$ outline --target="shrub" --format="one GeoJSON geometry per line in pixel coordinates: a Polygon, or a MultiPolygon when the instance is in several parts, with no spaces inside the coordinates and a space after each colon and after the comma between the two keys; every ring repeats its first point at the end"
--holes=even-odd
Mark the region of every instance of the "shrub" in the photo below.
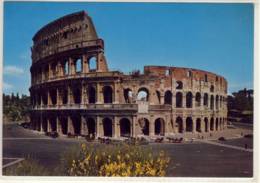
{"type": "Polygon", "coordinates": [[[87,148],[86,144],[81,144],[80,151],[74,151],[69,154],[65,154],[63,159],[65,161],[62,166],[65,168],[67,175],[74,176],[165,176],[168,165],[171,159],[162,151],[158,153],[154,153],[151,149],[145,148],[138,146],[131,146],[123,144],[115,146],[95,147],[91,145],[87,148]]]}

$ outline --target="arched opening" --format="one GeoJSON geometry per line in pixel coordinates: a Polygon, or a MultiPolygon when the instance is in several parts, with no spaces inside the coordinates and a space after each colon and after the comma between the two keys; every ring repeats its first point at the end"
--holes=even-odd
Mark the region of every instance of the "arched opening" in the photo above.
{"type": "Polygon", "coordinates": [[[160,92],[158,91],[156,91],[156,95],[158,100],[158,104],[161,104],[160,92]]]}
{"type": "Polygon", "coordinates": [[[144,88],[140,88],[138,91],[137,98],[137,100],[142,101],[149,101],[149,93],[148,89],[144,88]]]}
{"type": "Polygon", "coordinates": [[[201,119],[199,117],[196,121],[196,130],[197,132],[201,132],[201,119]]]}
{"type": "Polygon", "coordinates": [[[181,117],[177,117],[176,120],[176,122],[178,130],[179,133],[183,133],[183,121],[181,117]]]}
{"type": "Polygon", "coordinates": [[[64,66],[64,74],[67,75],[69,74],[69,64],[68,60],[66,60],[64,66]]]}
{"type": "Polygon", "coordinates": [[[214,92],[214,86],[212,84],[210,87],[210,92],[214,92]]]}
{"type": "Polygon", "coordinates": [[[56,89],[52,89],[48,92],[50,92],[51,103],[52,105],[56,105],[57,101],[57,93],[56,89]]]}
{"type": "Polygon", "coordinates": [[[181,92],[177,92],[176,95],[176,108],[181,108],[182,106],[182,101],[183,97],[181,92]]]}
{"type": "Polygon", "coordinates": [[[76,72],[76,73],[80,73],[82,70],[82,59],[81,58],[77,58],[75,61],[75,65],[76,69],[75,68],[76,72]]]}
{"type": "Polygon", "coordinates": [[[104,86],[103,89],[103,93],[104,103],[112,103],[113,101],[113,89],[109,86],[104,86]]]}
{"type": "Polygon", "coordinates": [[[155,121],[155,135],[164,135],[165,131],[165,123],[163,119],[161,118],[157,118],[155,121]]]}
{"type": "Polygon", "coordinates": [[[187,77],[191,78],[192,76],[192,72],[193,71],[189,70],[187,72],[187,77]]]}
{"type": "Polygon", "coordinates": [[[109,118],[104,118],[103,121],[103,126],[104,136],[111,137],[112,137],[112,120],[109,118]]]}
{"type": "Polygon", "coordinates": [[[186,120],[186,132],[192,132],[193,128],[193,122],[191,117],[188,117],[186,120]]]}
{"type": "Polygon", "coordinates": [[[43,104],[46,105],[48,104],[48,97],[47,92],[43,92],[42,95],[43,104]]]}
{"type": "Polygon", "coordinates": [[[41,104],[41,93],[37,94],[39,95],[35,95],[38,97],[36,97],[37,105],[40,106],[41,104]]]}
{"type": "Polygon", "coordinates": [[[188,108],[192,108],[192,100],[193,96],[192,98],[192,93],[190,92],[189,91],[186,95],[186,107],[188,108]]]}
{"type": "Polygon", "coordinates": [[[216,104],[215,102],[216,106],[217,111],[219,108],[219,97],[220,96],[216,95],[216,104]]]}
{"type": "Polygon", "coordinates": [[[94,138],[96,131],[96,123],[94,119],[92,118],[87,118],[86,123],[87,127],[88,135],[92,135],[94,138]]]}
{"type": "Polygon", "coordinates": [[[164,104],[167,104],[172,105],[172,92],[168,90],[168,91],[165,92],[164,100],[164,104]]]}
{"type": "Polygon", "coordinates": [[[73,93],[74,103],[76,104],[80,104],[81,102],[81,91],[79,87],[77,87],[73,89],[73,93]]]}
{"type": "Polygon", "coordinates": [[[96,71],[97,67],[97,61],[96,56],[95,58],[94,56],[90,58],[88,62],[89,64],[89,71],[92,72],[96,71]]]}
{"type": "Polygon", "coordinates": [[[183,85],[182,81],[176,81],[176,86],[177,84],[176,89],[183,89],[183,85]]]}
{"type": "Polygon", "coordinates": [[[210,131],[213,131],[214,129],[214,120],[215,119],[211,118],[210,123],[210,131]]]}
{"type": "Polygon", "coordinates": [[[204,81],[207,82],[208,82],[208,78],[206,73],[204,76],[204,81]]]}
{"type": "Polygon", "coordinates": [[[64,135],[68,133],[68,118],[66,117],[61,117],[60,120],[62,132],[63,135],[64,133],[64,135]]]}
{"type": "Polygon", "coordinates": [[[81,116],[75,116],[77,115],[71,117],[74,131],[75,136],[76,135],[80,135],[81,131],[81,116]]]}
{"type": "Polygon", "coordinates": [[[53,132],[57,131],[57,124],[56,117],[54,116],[52,116],[48,119],[50,120],[51,130],[53,132]]]}
{"type": "Polygon", "coordinates": [[[217,132],[219,129],[219,121],[217,117],[216,119],[216,128],[215,128],[217,132]]]}
{"type": "Polygon", "coordinates": [[[198,92],[197,91],[195,98],[195,103],[196,107],[200,107],[201,103],[201,94],[198,92]]]}
{"type": "Polygon", "coordinates": [[[149,120],[145,118],[142,118],[138,120],[142,131],[143,135],[149,135],[149,120]]]}
{"type": "Polygon", "coordinates": [[[220,96],[219,103],[219,108],[222,108],[222,104],[223,98],[224,97],[220,96]]]}
{"type": "Polygon", "coordinates": [[[44,80],[48,80],[49,76],[49,68],[47,64],[44,69],[44,80]]]}
{"type": "Polygon", "coordinates": [[[47,119],[48,118],[44,117],[42,119],[42,127],[44,132],[47,132],[48,128],[48,124],[47,119]]]}
{"type": "Polygon", "coordinates": [[[215,96],[211,95],[210,102],[210,109],[213,110],[214,110],[214,97],[215,96]]]}
{"type": "Polygon", "coordinates": [[[51,65],[51,74],[52,78],[56,76],[56,64],[54,63],[52,64],[51,65]]]}
{"type": "Polygon", "coordinates": [[[96,103],[96,89],[92,86],[91,85],[88,89],[88,95],[89,103],[91,104],[96,103]]]}
{"type": "Polygon", "coordinates": [[[67,104],[68,102],[68,90],[67,89],[63,89],[62,98],[62,102],[63,104],[67,104]]]}
{"type": "Polygon", "coordinates": [[[119,123],[120,123],[120,136],[125,137],[130,137],[131,135],[131,125],[130,121],[126,118],[122,118],[119,123]]]}
{"type": "Polygon", "coordinates": [[[219,130],[222,130],[222,118],[219,118],[219,130]]]}
{"type": "Polygon", "coordinates": [[[204,93],[204,100],[203,98],[204,104],[203,102],[204,106],[206,106],[207,108],[208,104],[208,94],[206,93],[204,93]]]}
{"type": "Polygon", "coordinates": [[[208,124],[209,126],[208,122],[208,118],[204,118],[205,126],[205,132],[208,132],[208,124]]]}
{"type": "Polygon", "coordinates": [[[124,95],[125,103],[132,103],[133,93],[132,95],[132,90],[128,88],[126,89],[124,89],[124,95]]]}

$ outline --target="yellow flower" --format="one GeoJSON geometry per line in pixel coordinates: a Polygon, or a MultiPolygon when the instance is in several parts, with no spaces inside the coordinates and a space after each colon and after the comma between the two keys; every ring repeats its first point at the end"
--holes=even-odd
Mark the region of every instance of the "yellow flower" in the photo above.
{"type": "Polygon", "coordinates": [[[119,155],[117,155],[117,159],[120,160],[121,158],[121,156],[119,155]]]}
{"type": "Polygon", "coordinates": [[[81,146],[81,147],[84,151],[86,148],[86,144],[82,143],[81,146]]]}

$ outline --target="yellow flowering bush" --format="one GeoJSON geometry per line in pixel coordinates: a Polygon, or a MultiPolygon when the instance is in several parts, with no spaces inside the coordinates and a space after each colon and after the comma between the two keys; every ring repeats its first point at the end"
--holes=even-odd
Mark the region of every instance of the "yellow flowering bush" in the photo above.
{"type": "Polygon", "coordinates": [[[80,150],[78,155],[74,159],[69,162],[70,165],[67,169],[67,174],[71,176],[165,176],[167,167],[169,166],[170,159],[163,151],[155,153],[151,149],[137,146],[122,145],[112,146],[109,145],[105,147],[95,147],[92,145],[81,144],[80,150]]]}

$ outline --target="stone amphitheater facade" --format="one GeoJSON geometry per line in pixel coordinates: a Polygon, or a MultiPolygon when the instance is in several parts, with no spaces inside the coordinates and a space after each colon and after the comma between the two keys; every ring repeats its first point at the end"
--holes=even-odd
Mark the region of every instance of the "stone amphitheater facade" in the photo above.
{"type": "Polygon", "coordinates": [[[227,123],[227,82],[225,78],[219,75],[209,72],[191,68],[187,68],[160,66],[145,66],[143,73],[136,71],[129,74],[125,74],[119,71],[109,71],[104,52],[104,41],[98,37],[92,21],[85,11],[81,11],[60,18],[48,24],[39,30],[33,37],[31,75],[31,84],[30,91],[32,107],[31,114],[31,129],[43,132],[57,131],[61,136],[70,134],[79,135],[94,135],[95,137],[108,136],[117,138],[123,136],[135,137],[139,135],[163,135],[195,133],[208,133],[225,130],[227,123]]]}

